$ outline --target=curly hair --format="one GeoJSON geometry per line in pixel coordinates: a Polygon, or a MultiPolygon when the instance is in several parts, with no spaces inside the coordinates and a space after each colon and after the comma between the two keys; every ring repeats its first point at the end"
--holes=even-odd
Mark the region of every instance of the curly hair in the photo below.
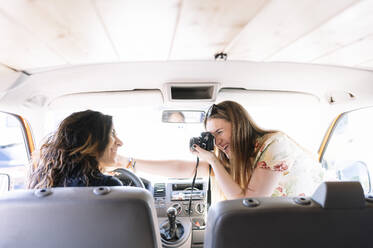
{"type": "Polygon", "coordinates": [[[228,173],[232,176],[235,182],[239,184],[243,194],[246,191],[254,169],[250,158],[254,157],[255,143],[256,139],[266,134],[277,132],[272,130],[265,130],[260,128],[252,119],[244,107],[237,103],[232,101],[224,101],[216,105],[211,106],[204,120],[204,125],[206,128],[207,121],[211,119],[223,119],[231,123],[231,131],[232,157],[228,158],[225,153],[219,150],[216,150],[219,159],[223,164],[228,173]]]}
{"type": "Polygon", "coordinates": [[[99,165],[98,160],[103,154],[108,144],[112,126],[112,117],[96,111],[86,110],[87,111],[76,112],[64,119],[60,124],[56,132],[47,138],[46,142],[41,147],[38,156],[33,158],[35,169],[31,174],[29,179],[28,188],[40,188],[61,187],[68,186],[68,180],[72,178],[81,178],[88,187],[90,177],[96,178],[99,173],[99,165]]]}

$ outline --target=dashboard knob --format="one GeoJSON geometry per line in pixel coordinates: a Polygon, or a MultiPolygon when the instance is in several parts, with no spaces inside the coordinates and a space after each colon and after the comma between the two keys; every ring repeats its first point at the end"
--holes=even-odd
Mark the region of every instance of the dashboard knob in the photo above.
{"type": "Polygon", "coordinates": [[[195,211],[200,214],[203,214],[205,210],[205,204],[203,203],[197,203],[195,207],[195,211]]]}

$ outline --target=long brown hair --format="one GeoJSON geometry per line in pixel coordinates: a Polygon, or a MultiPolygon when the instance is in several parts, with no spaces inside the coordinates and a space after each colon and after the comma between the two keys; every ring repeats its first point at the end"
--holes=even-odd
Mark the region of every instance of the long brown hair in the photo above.
{"type": "Polygon", "coordinates": [[[233,178],[235,182],[239,184],[242,190],[242,194],[246,192],[250,180],[254,169],[251,159],[254,155],[255,145],[256,139],[266,134],[275,132],[277,131],[271,131],[265,130],[257,126],[244,107],[237,103],[232,101],[225,101],[215,105],[211,106],[204,121],[204,125],[206,128],[207,121],[211,119],[223,119],[231,123],[231,148],[232,154],[230,159],[225,154],[225,153],[217,149],[216,150],[218,157],[225,167],[227,171],[233,178]]]}
{"type": "Polygon", "coordinates": [[[109,142],[109,137],[112,126],[112,117],[96,111],[87,110],[80,112],[75,112],[63,120],[55,133],[51,135],[41,147],[39,153],[34,159],[35,170],[31,173],[28,188],[45,188],[61,186],[67,186],[69,178],[82,178],[88,187],[89,183],[89,177],[96,177],[99,172],[99,167],[98,159],[104,152],[109,142]]]}

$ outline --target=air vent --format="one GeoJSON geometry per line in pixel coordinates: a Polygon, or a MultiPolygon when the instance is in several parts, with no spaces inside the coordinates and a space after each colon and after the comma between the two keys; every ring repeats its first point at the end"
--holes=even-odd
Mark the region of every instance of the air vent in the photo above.
{"type": "Polygon", "coordinates": [[[154,186],[154,197],[165,197],[166,193],[165,184],[163,183],[156,183],[154,186]]]}

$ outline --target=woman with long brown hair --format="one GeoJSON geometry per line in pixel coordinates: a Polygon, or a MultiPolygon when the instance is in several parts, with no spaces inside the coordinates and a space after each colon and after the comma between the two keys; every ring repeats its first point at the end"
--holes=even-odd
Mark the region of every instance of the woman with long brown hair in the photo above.
{"type": "MultiPolygon", "coordinates": [[[[294,167],[299,172],[300,158],[309,157],[304,150],[285,134],[279,131],[265,130],[256,125],[246,110],[238,103],[231,101],[226,101],[212,105],[207,112],[204,122],[205,129],[215,137],[215,151],[211,152],[195,145],[192,152],[202,160],[198,168],[198,176],[207,176],[210,164],[212,169],[213,189],[213,202],[225,199],[233,199],[246,197],[285,196],[292,196],[312,193],[315,186],[311,186],[311,190],[304,192],[304,188],[299,188],[299,180],[305,180],[291,171],[294,167]],[[298,166],[293,167],[297,159],[298,166]]],[[[155,161],[135,159],[131,158],[132,164],[136,170],[172,177],[192,177],[195,163],[188,161],[155,161]]]]}
{"type": "Polygon", "coordinates": [[[114,163],[117,156],[117,148],[122,146],[122,142],[116,135],[111,116],[103,114],[99,112],[90,110],[77,112],[70,115],[61,122],[56,132],[51,135],[41,147],[34,159],[34,169],[31,173],[28,188],[35,188],[65,187],[69,186],[119,186],[123,184],[115,177],[104,175],[102,172],[106,166],[114,163]]]}

